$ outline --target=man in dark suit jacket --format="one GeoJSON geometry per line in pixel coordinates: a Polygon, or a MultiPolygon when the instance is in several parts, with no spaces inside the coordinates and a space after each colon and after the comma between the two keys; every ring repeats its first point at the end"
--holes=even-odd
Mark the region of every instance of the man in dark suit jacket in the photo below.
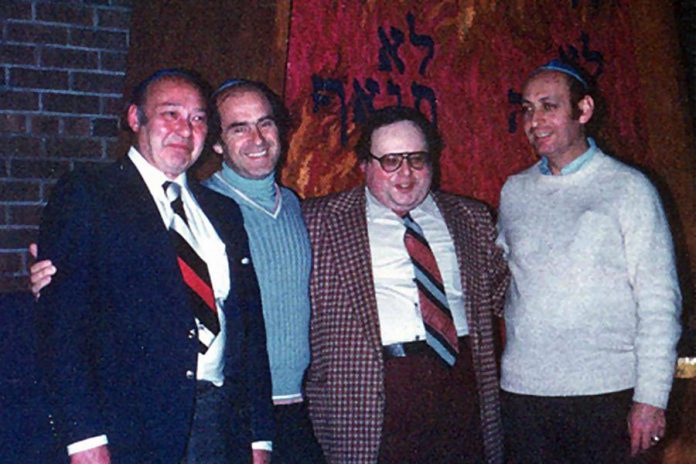
{"type": "MultiPolygon", "coordinates": [[[[55,431],[67,447],[72,463],[153,463],[250,462],[252,441],[272,441],[271,390],[259,293],[241,214],[235,202],[186,180],[185,172],[201,154],[207,131],[207,105],[202,86],[193,75],[176,69],[157,72],[137,87],[126,118],[134,134],[134,145],[124,160],[93,172],[74,172],[58,184],[44,212],[40,238],[41,253],[61,269],[39,299],[39,356],[49,397],[55,431]],[[190,248],[199,255],[210,276],[208,292],[186,284],[168,228],[178,213],[162,187],[163,181],[178,183],[191,236],[190,248]],[[194,314],[191,288],[207,296],[220,333],[203,328],[200,313],[194,314]]],[[[254,463],[268,459],[268,453],[254,452],[254,463]]]]}
{"type": "Polygon", "coordinates": [[[375,112],[356,148],[367,186],[305,202],[303,206],[313,248],[311,343],[312,357],[307,387],[311,415],[317,436],[330,463],[502,462],[502,436],[493,335],[493,313],[500,310],[508,274],[499,250],[494,246],[495,229],[488,210],[479,202],[430,190],[440,144],[436,130],[421,114],[409,109],[391,107],[375,112]],[[405,225],[402,218],[407,214],[420,224],[441,272],[460,347],[452,368],[424,340],[428,338],[421,317],[424,304],[420,298],[409,253],[404,246],[405,225]]]}

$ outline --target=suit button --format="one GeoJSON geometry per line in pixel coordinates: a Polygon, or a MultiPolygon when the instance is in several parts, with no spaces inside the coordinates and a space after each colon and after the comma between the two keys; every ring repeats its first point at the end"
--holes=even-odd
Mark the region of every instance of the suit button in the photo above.
{"type": "Polygon", "coordinates": [[[248,257],[243,257],[241,260],[241,264],[244,265],[250,264],[249,263],[250,261],[248,257]]]}
{"type": "Polygon", "coordinates": [[[191,329],[188,334],[188,339],[194,339],[196,337],[196,333],[195,329],[191,329]]]}
{"type": "Polygon", "coordinates": [[[195,375],[193,371],[189,370],[187,371],[186,372],[186,378],[190,380],[195,378],[195,375]]]}

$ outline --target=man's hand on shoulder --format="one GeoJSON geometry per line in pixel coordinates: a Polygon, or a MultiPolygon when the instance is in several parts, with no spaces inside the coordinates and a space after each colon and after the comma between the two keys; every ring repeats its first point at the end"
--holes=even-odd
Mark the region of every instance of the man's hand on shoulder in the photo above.
{"type": "Polygon", "coordinates": [[[266,450],[254,449],[252,451],[252,458],[253,464],[271,464],[271,459],[272,453],[266,450]]]}
{"type": "Polygon", "coordinates": [[[103,445],[76,453],[70,456],[70,464],[111,464],[110,454],[106,445],[103,445]]]}
{"type": "Polygon", "coordinates": [[[631,455],[635,456],[640,453],[647,450],[652,446],[658,443],[665,433],[666,427],[665,410],[648,404],[642,403],[634,402],[628,417],[628,428],[631,439],[631,455]]]}

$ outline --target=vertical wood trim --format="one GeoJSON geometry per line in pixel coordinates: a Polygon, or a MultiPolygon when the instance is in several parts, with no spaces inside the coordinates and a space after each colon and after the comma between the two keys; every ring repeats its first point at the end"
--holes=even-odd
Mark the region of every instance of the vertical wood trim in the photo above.
{"type": "Polygon", "coordinates": [[[292,4],[292,0],[276,0],[275,25],[275,33],[273,54],[276,58],[269,67],[266,81],[270,88],[277,92],[279,95],[284,96],[288,54],[288,50],[290,27],[292,4]]]}

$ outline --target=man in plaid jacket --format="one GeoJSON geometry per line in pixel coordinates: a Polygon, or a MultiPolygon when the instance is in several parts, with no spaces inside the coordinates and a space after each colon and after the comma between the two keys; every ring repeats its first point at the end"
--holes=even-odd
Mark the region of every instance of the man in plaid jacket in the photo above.
{"type": "Polygon", "coordinates": [[[310,286],[312,305],[311,336],[312,358],[307,386],[311,417],[319,440],[330,463],[477,462],[502,463],[502,438],[494,344],[493,313],[499,313],[508,277],[505,263],[494,243],[495,228],[487,208],[476,201],[431,190],[441,142],[436,130],[420,113],[405,107],[390,107],[374,112],[356,149],[367,185],[305,202],[303,206],[313,248],[313,273],[310,286]],[[422,301],[417,286],[413,264],[404,244],[405,215],[418,223],[439,267],[458,342],[456,361],[452,367],[431,348],[421,316],[422,301]]]}

